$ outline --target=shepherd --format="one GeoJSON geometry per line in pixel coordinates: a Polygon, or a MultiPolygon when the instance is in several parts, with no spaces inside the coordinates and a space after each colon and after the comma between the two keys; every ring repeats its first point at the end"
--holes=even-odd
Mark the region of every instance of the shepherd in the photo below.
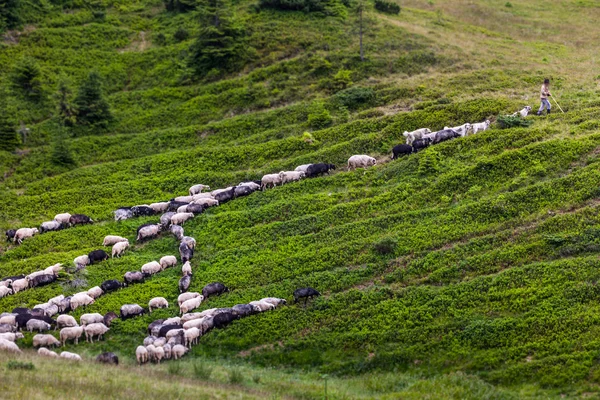
{"type": "Polygon", "coordinates": [[[550,94],[549,89],[550,79],[546,78],[541,88],[540,95],[541,100],[541,104],[539,109],[537,113],[538,116],[541,116],[545,108],[547,110],[547,114],[550,114],[551,110],[551,105],[548,99],[550,96],[551,98],[551,92],[550,94]]]}

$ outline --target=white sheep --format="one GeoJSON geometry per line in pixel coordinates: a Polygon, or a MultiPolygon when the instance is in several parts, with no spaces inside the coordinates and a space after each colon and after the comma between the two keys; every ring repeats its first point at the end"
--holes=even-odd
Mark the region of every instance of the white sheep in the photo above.
{"type": "Polygon", "coordinates": [[[21,353],[21,351],[18,346],[14,342],[3,339],[0,339],[0,350],[5,351],[13,352],[17,353],[21,353]]]}
{"type": "Polygon", "coordinates": [[[150,275],[155,274],[163,270],[160,263],[156,261],[151,261],[151,262],[144,264],[141,268],[141,272],[147,275],[150,275]]]}
{"type": "Polygon", "coordinates": [[[249,188],[252,190],[256,190],[260,189],[261,185],[257,184],[258,183],[251,181],[247,181],[249,182],[242,182],[237,186],[244,186],[249,188]]]}
{"type": "Polygon", "coordinates": [[[60,357],[63,358],[70,360],[77,361],[82,361],[82,359],[78,354],[70,352],[64,351],[60,353],[60,357]]]}
{"type": "Polygon", "coordinates": [[[198,184],[191,186],[189,189],[189,195],[191,196],[196,195],[200,193],[205,190],[210,190],[210,186],[202,184],[198,184]]]}
{"type": "Polygon", "coordinates": [[[298,181],[304,178],[305,176],[305,172],[299,171],[282,171],[279,173],[281,180],[281,184],[285,184],[289,182],[298,181]]]}
{"type": "Polygon", "coordinates": [[[65,299],[64,295],[59,295],[52,298],[48,301],[49,304],[53,304],[59,306],[64,299],[65,299]]]}
{"type": "Polygon", "coordinates": [[[69,327],[61,329],[59,335],[61,341],[63,346],[64,346],[67,340],[73,340],[75,345],[79,344],[78,343],[78,339],[83,335],[84,329],[85,328],[81,327],[77,326],[78,327],[69,327]]]}
{"type": "Polygon", "coordinates": [[[31,282],[34,278],[39,277],[37,276],[45,275],[45,271],[43,270],[39,271],[36,271],[29,274],[24,278],[31,282]]]}
{"type": "Polygon", "coordinates": [[[230,186],[229,187],[220,189],[213,190],[211,193],[212,196],[215,197],[219,194],[229,191],[234,187],[230,186]]]}
{"type": "Polygon", "coordinates": [[[488,129],[491,123],[490,120],[486,120],[486,121],[480,123],[472,124],[472,134],[476,134],[479,132],[480,132],[484,131],[488,129]]]}
{"type": "Polygon", "coordinates": [[[2,298],[6,296],[12,295],[13,294],[13,290],[12,289],[5,286],[0,286],[0,298],[2,298]]]}
{"type": "Polygon", "coordinates": [[[180,314],[188,313],[190,311],[194,309],[199,307],[203,299],[200,297],[196,297],[191,299],[187,300],[181,304],[180,309],[180,314]]]}
{"type": "Polygon", "coordinates": [[[59,312],[59,308],[57,305],[48,303],[45,303],[34,306],[34,309],[40,309],[44,311],[44,315],[50,317],[54,316],[55,315],[59,312]]]}
{"type": "Polygon", "coordinates": [[[179,196],[174,198],[174,201],[177,202],[191,203],[193,200],[193,196],[191,195],[187,196],[179,196]]]}
{"type": "Polygon", "coordinates": [[[184,276],[187,275],[192,275],[192,270],[191,263],[188,261],[187,261],[183,264],[182,269],[182,273],[184,276]]]}
{"type": "Polygon", "coordinates": [[[208,207],[217,206],[219,205],[219,201],[215,199],[211,198],[200,198],[196,199],[191,203],[201,205],[208,207]]]}
{"type": "Polygon", "coordinates": [[[140,229],[137,236],[136,240],[139,241],[155,237],[160,233],[160,225],[156,224],[158,225],[154,225],[146,226],[140,229]]]}
{"type": "Polygon", "coordinates": [[[164,320],[162,324],[165,326],[168,325],[180,325],[181,323],[181,318],[176,316],[177,317],[172,317],[165,320],[164,320]]]}
{"type": "Polygon", "coordinates": [[[48,347],[55,346],[60,346],[60,341],[56,339],[53,335],[47,334],[36,334],[33,338],[33,347],[38,347],[43,346],[48,347]]]}
{"type": "Polygon", "coordinates": [[[46,348],[42,347],[40,347],[37,352],[39,356],[51,357],[55,358],[59,357],[57,353],[46,348]]]}
{"type": "Polygon", "coordinates": [[[154,351],[153,352],[153,358],[156,363],[160,364],[160,362],[164,357],[165,356],[164,349],[161,347],[155,347],[154,351]]]}
{"type": "Polygon", "coordinates": [[[177,260],[175,256],[171,255],[167,255],[162,257],[159,262],[160,265],[163,270],[169,267],[173,267],[177,264],[177,260]]]}
{"type": "Polygon", "coordinates": [[[35,330],[39,332],[46,331],[50,330],[51,325],[44,321],[36,319],[30,319],[26,324],[27,329],[29,332],[33,332],[35,330]]]}
{"type": "Polygon", "coordinates": [[[25,278],[21,279],[19,279],[12,282],[12,289],[13,293],[17,293],[28,288],[29,286],[29,281],[25,278]]]}
{"type": "Polygon", "coordinates": [[[279,184],[281,184],[281,178],[280,174],[266,174],[268,175],[264,175],[261,179],[261,188],[263,189],[271,187],[275,187],[279,184]]]}
{"type": "Polygon", "coordinates": [[[183,315],[182,315],[180,319],[181,323],[185,323],[190,321],[193,320],[203,318],[200,314],[202,314],[198,312],[193,312],[195,313],[187,313],[183,315]]]}
{"type": "Polygon", "coordinates": [[[411,145],[415,141],[413,140],[422,139],[424,134],[425,135],[431,133],[431,130],[428,128],[422,128],[411,132],[405,131],[402,135],[407,138],[406,140],[406,144],[411,145]]]}
{"type": "Polygon", "coordinates": [[[184,330],[185,329],[172,329],[168,331],[165,336],[167,340],[173,337],[183,334],[184,330]]]}
{"type": "Polygon", "coordinates": [[[89,305],[95,303],[94,299],[90,297],[87,293],[78,293],[74,295],[73,296],[70,301],[71,309],[74,310],[80,307],[89,305]]]}
{"type": "Polygon", "coordinates": [[[187,204],[182,206],[181,206],[177,208],[176,213],[178,214],[182,213],[186,213],[187,211],[188,204],[187,206],[187,204]]]}
{"type": "Polygon", "coordinates": [[[9,315],[5,315],[1,317],[0,318],[0,324],[7,324],[16,327],[16,314],[11,314],[9,315]]]}
{"type": "Polygon", "coordinates": [[[188,220],[194,217],[194,213],[189,213],[185,212],[187,213],[178,213],[172,216],[171,219],[171,223],[174,225],[182,225],[188,220]]]}
{"type": "Polygon", "coordinates": [[[17,340],[25,338],[24,337],[24,335],[22,333],[18,332],[6,332],[4,333],[0,333],[0,339],[2,339],[14,342],[17,340]]]}
{"type": "MultiPolygon", "coordinates": [[[[188,330],[195,328],[197,329],[201,329],[202,328],[205,317],[201,317],[187,321],[183,323],[183,329],[187,331],[188,330]]],[[[190,314],[185,314],[188,315],[190,314]]]]}
{"type": "Polygon", "coordinates": [[[205,198],[214,199],[214,196],[211,191],[206,193],[200,193],[192,196],[193,201],[192,202],[196,201],[196,200],[205,198]]]}
{"type": "Polygon", "coordinates": [[[57,214],[54,218],[54,220],[62,224],[70,224],[70,222],[71,214],[67,213],[60,213],[62,214],[57,214]]]}
{"type": "Polygon", "coordinates": [[[129,241],[127,240],[129,239],[118,236],[112,235],[106,235],[103,241],[103,246],[111,246],[117,243],[122,242],[129,241]]]}
{"type": "Polygon", "coordinates": [[[15,234],[14,241],[19,244],[22,244],[23,240],[30,238],[39,233],[38,229],[36,228],[21,228],[17,230],[15,234]]]}
{"type": "Polygon", "coordinates": [[[181,243],[185,243],[189,248],[194,249],[195,249],[196,245],[196,241],[193,237],[189,236],[185,236],[181,239],[181,243]]]}
{"type": "Polygon", "coordinates": [[[280,298],[276,298],[268,297],[269,298],[264,298],[258,301],[270,303],[276,306],[285,305],[287,304],[287,301],[284,299],[280,298]]]}
{"type": "Polygon", "coordinates": [[[12,279],[7,279],[0,281],[0,287],[9,287],[12,283],[12,279]]]}
{"type": "Polygon", "coordinates": [[[43,233],[50,231],[55,231],[60,229],[62,224],[57,221],[53,220],[51,221],[47,221],[43,222],[40,226],[39,231],[43,233]]]}
{"type": "Polygon", "coordinates": [[[450,127],[444,127],[444,130],[450,129],[455,131],[458,132],[461,137],[467,136],[468,132],[470,131],[472,126],[471,125],[470,123],[466,123],[464,124],[459,126],[448,128],[450,127]]]}
{"type": "Polygon", "coordinates": [[[155,213],[161,213],[165,212],[168,208],[169,206],[169,202],[159,202],[155,203],[151,203],[148,207],[152,209],[155,213]]]}
{"type": "Polygon", "coordinates": [[[168,343],[167,343],[162,346],[162,347],[165,353],[165,360],[169,360],[170,359],[172,354],[171,355],[171,350],[172,346],[168,343]]]}
{"type": "Polygon", "coordinates": [[[98,286],[95,286],[87,291],[87,293],[91,298],[95,299],[99,297],[104,293],[102,289],[98,286]]]}
{"type": "Polygon", "coordinates": [[[125,241],[114,244],[112,248],[112,258],[117,257],[117,258],[121,256],[130,245],[129,241],[125,241]]]}
{"type": "Polygon", "coordinates": [[[181,226],[177,225],[171,225],[169,229],[172,234],[174,235],[177,240],[181,240],[184,236],[184,230],[181,226]]]}
{"type": "Polygon", "coordinates": [[[63,269],[62,264],[63,263],[58,263],[48,267],[44,270],[44,274],[57,276],[59,272],[63,269]]]}
{"type": "Polygon", "coordinates": [[[357,168],[366,168],[370,166],[376,165],[377,162],[376,159],[367,155],[352,155],[348,160],[348,170],[353,170],[357,168]]]}
{"type": "Polygon", "coordinates": [[[308,169],[312,164],[302,164],[304,165],[297,166],[295,169],[295,171],[304,172],[306,173],[308,169]]]}
{"type": "Polygon", "coordinates": [[[77,322],[73,316],[63,314],[59,316],[58,317],[56,321],[56,328],[59,329],[66,327],[76,327],[78,326],[77,322]]]}
{"type": "Polygon", "coordinates": [[[86,325],[84,329],[86,337],[86,343],[88,340],[93,343],[93,339],[97,336],[99,341],[100,340],[101,340],[103,335],[111,329],[107,327],[102,323],[91,323],[93,324],[86,325]]]}
{"type": "Polygon", "coordinates": [[[181,358],[186,354],[188,349],[185,346],[181,345],[174,345],[171,351],[173,360],[174,359],[177,360],[181,358]]]}
{"type": "Polygon", "coordinates": [[[74,260],[74,264],[76,268],[76,270],[79,270],[90,264],[90,260],[88,256],[89,255],[83,255],[76,257],[74,260]]]}
{"type": "Polygon", "coordinates": [[[249,304],[253,306],[255,306],[259,308],[261,312],[262,312],[275,309],[275,305],[274,304],[262,301],[251,301],[249,304]]]}
{"type": "Polygon", "coordinates": [[[168,308],[169,306],[168,301],[163,297],[155,297],[150,300],[148,304],[149,311],[151,312],[154,307],[154,309],[163,308],[168,308]]]}
{"type": "Polygon", "coordinates": [[[185,292],[187,293],[183,293],[178,296],[178,305],[180,306],[186,301],[193,298],[200,297],[204,298],[203,297],[200,293],[196,292],[185,292]]]}
{"type": "Polygon", "coordinates": [[[80,322],[81,326],[85,326],[90,324],[102,322],[104,321],[104,317],[101,314],[97,313],[87,313],[80,316],[80,322]]]}
{"type": "Polygon", "coordinates": [[[153,343],[154,346],[157,347],[161,347],[165,344],[167,343],[167,339],[164,337],[159,337],[161,338],[157,338],[153,343]]]}
{"type": "Polygon", "coordinates": [[[188,348],[191,348],[191,346],[197,344],[199,338],[201,333],[199,329],[196,327],[192,327],[192,328],[185,330],[184,334],[185,344],[188,348]]]}
{"type": "Polygon", "coordinates": [[[140,365],[149,361],[148,352],[145,346],[138,346],[136,349],[136,359],[138,363],[138,365],[140,365]]]}

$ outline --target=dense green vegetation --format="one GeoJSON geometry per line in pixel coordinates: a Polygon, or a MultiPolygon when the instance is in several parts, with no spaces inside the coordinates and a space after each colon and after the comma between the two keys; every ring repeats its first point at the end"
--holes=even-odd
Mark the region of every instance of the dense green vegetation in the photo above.
{"type": "MultiPolygon", "coordinates": [[[[408,0],[399,15],[380,14],[370,1],[364,14],[366,60],[359,59],[356,1],[200,1],[198,11],[188,1],[164,2],[160,0],[34,3],[21,0],[19,31],[8,31],[0,47],[0,111],[0,229],[35,226],[61,212],[89,214],[97,223],[33,237],[19,246],[1,244],[0,276],[32,272],[99,248],[105,234],[122,235],[134,242],[136,227],[157,217],[114,222],[112,213],[117,207],[171,199],[198,182],[223,187],[311,162],[331,162],[339,167],[332,175],[298,182],[241,198],[212,209],[186,223],[184,231],[198,241],[191,291],[218,280],[232,289],[229,294],[208,300],[202,308],[223,307],[268,296],[291,298],[295,288],[311,285],[325,294],[305,306],[293,305],[243,319],[202,338],[180,369],[159,370],[186,377],[212,375],[193,363],[233,365],[244,370],[242,383],[256,389],[307,398],[321,396],[320,374],[328,374],[340,389],[333,397],[493,398],[574,396],[599,391],[598,298],[600,228],[599,201],[600,102],[588,75],[563,63],[571,50],[544,36],[519,40],[490,19],[474,22],[473,13],[535,22],[539,11],[532,0],[509,8],[478,1],[462,20],[434,4],[408,0]],[[402,132],[423,127],[434,129],[501,118],[489,131],[440,144],[396,161],[390,161],[391,146],[403,142],[402,132]],[[513,120],[502,117],[536,102],[540,79],[553,76],[553,89],[567,113],[513,120]],[[343,167],[351,154],[371,154],[379,160],[377,167],[349,172],[343,167]],[[277,384],[296,374],[304,374],[297,391],[277,384]],[[20,120],[31,130],[22,142],[16,132],[20,120]],[[558,65],[538,64],[539,50],[558,65]],[[255,381],[248,377],[264,373],[271,378],[255,381]]],[[[0,299],[0,311],[41,303],[60,293],[71,294],[139,268],[144,263],[178,251],[176,239],[164,233],[159,239],[136,245],[123,257],[61,275],[59,282],[0,299]]],[[[89,356],[113,350],[128,364],[150,321],[178,314],[173,306],[136,319],[116,321],[103,342],[65,348],[89,356]]],[[[146,304],[151,297],[163,296],[176,305],[178,267],[98,299],[95,304],[72,313],[117,311],[123,303],[146,304]]],[[[568,18],[598,12],[597,6],[582,4],[546,10],[548,19],[561,12],[568,18]]],[[[218,382],[240,383],[232,368],[218,382]]],[[[587,63],[585,42],[576,54],[587,63]]],[[[21,347],[31,347],[31,335],[27,335],[21,347]]]]}

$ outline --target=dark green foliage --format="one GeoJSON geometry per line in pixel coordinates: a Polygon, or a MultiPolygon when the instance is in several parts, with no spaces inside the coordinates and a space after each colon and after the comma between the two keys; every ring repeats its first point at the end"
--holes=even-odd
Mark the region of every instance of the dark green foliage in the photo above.
{"type": "Polygon", "coordinates": [[[167,11],[176,12],[187,12],[193,10],[198,6],[199,2],[196,0],[163,0],[167,11]]]}
{"type": "Polygon", "coordinates": [[[21,4],[21,0],[2,0],[0,3],[0,33],[1,33],[8,29],[14,29],[20,26],[21,20],[19,13],[21,4]]]}
{"type": "Polygon", "coordinates": [[[435,148],[430,146],[430,147],[423,151],[419,159],[419,173],[425,175],[434,173],[440,170],[440,155],[435,148]]]}
{"type": "Polygon", "coordinates": [[[25,57],[16,64],[11,74],[11,83],[14,90],[31,100],[39,100],[42,94],[42,79],[40,67],[35,59],[29,57],[25,57]]]}
{"type": "Polygon", "coordinates": [[[401,10],[400,6],[397,4],[390,1],[382,0],[375,0],[375,8],[380,11],[385,13],[394,14],[399,14],[401,10]]]}
{"type": "Polygon", "coordinates": [[[321,129],[325,128],[329,126],[333,123],[333,119],[330,112],[321,104],[317,103],[313,108],[313,110],[308,116],[308,123],[311,128],[316,129],[321,129]]]}
{"type": "Polygon", "coordinates": [[[103,94],[101,78],[98,72],[92,71],[82,83],[78,90],[77,96],[74,101],[74,106],[76,113],[76,120],[78,125],[106,128],[113,118],[109,105],[103,94]]]}
{"type": "Polygon", "coordinates": [[[201,363],[202,362],[197,362],[193,364],[193,366],[194,376],[202,380],[208,380],[212,374],[212,368],[201,363]]]}
{"type": "Polygon", "coordinates": [[[7,362],[6,366],[8,370],[33,370],[35,369],[35,365],[33,363],[29,362],[24,362],[13,360],[7,362]]]}
{"type": "Polygon", "coordinates": [[[187,30],[185,28],[181,27],[177,29],[173,36],[176,41],[179,42],[186,40],[189,38],[189,34],[187,30]]]}
{"type": "Polygon", "coordinates": [[[497,119],[497,123],[500,128],[503,129],[521,127],[526,127],[530,126],[533,122],[532,120],[523,119],[520,115],[515,116],[509,115],[500,115],[497,119]]]}
{"type": "Polygon", "coordinates": [[[374,244],[374,248],[379,254],[384,255],[388,255],[393,254],[397,246],[397,242],[395,239],[391,238],[385,238],[374,244]]]}
{"type": "Polygon", "coordinates": [[[62,125],[66,127],[72,127],[76,121],[75,110],[72,104],[72,91],[66,79],[62,78],[59,82],[55,96],[55,100],[57,104],[57,111],[59,120],[62,125]]]}
{"type": "Polygon", "coordinates": [[[196,77],[203,78],[210,73],[213,77],[225,72],[234,72],[242,68],[253,57],[253,48],[249,47],[246,30],[240,22],[233,19],[224,0],[201,0],[198,5],[200,16],[200,32],[195,42],[190,49],[191,57],[188,65],[195,71],[196,77]]]}
{"type": "Polygon", "coordinates": [[[75,165],[75,162],[65,138],[66,135],[62,132],[58,132],[53,140],[51,150],[51,160],[54,165],[66,167],[71,167],[75,165]]]}
{"type": "Polygon", "coordinates": [[[2,103],[0,100],[0,150],[9,151],[14,151],[19,144],[18,138],[14,123],[9,117],[8,112],[5,107],[2,107],[2,103]]]}
{"type": "Polygon", "coordinates": [[[361,108],[365,108],[369,106],[373,106],[376,100],[375,91],[371,88],[357,87],[353,87],[339,92],[334,96],[334,101],[344,106],[351,110],[355,110],[361,108]]]}
{"type": "Polygon", "coordinates": [[[259,8],[270,8],[288,11],[303,11],[307,13],[314,12],[318,12],[327,15],[340,15],[340,10],[339,6],[343,4],[337,0],[259,0],[259,8]]]}

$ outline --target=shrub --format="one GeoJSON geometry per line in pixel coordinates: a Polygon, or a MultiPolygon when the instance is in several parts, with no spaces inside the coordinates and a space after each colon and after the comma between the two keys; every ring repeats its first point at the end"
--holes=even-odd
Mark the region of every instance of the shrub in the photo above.
{"type": "Polygon", "coordinates": [[[351,110],[355,110],[362,107],[368,106],[372,106],[375,102],[376,96],[374,91],[372,88],[354,87],[338,92],[334,97],[334,101],[347,108],[351,110]]]}
{"type": "Polygon", "coordinates": [[[101,85],[101,76],[96,72],[92,70],[79,88],[78,93],[75,99],[74,104],[76,112],[76,119],[78,124],[102,127],[107,127],[112,118],[112,114],[110,110],[109,105],[103,95],[101,85]]]}
{"type": "Polygon", "coordinates": [[[333,119],[329,111],[324,108],[321,109],[309,114],[308,119],[309,126],[314,129],[317,130],[325,128],[331,125],[333,121],[333,119]]]}
{"type": "Polygon", "coordinates": [[[7,115],[8,114],[5,110],[4,107],[0,107],[0,150],[9,151],[13,151],[18,147],[19,143],[16,130],[14,125],[7,115]]]}
{"type": "Polygon", "coordinates": [[[397,242],[395,239],[391,238],[385,238],[374,244],[374,248],[376,252],[382,255],[387,255],[392,254],[394,253],[397,246],[397,242]]]}
{"type": "Polygon", "coordinates": [[[187,12],[193,10],[197,7],[197,0],[164,0],[165,7],[167,11],[176,12],[187,12]]]}
{"type": "Polygon", "coordinates": [[[532,121],[521,118],[520,115],[515,116],[507,115],[500,115],[497,119],[498,126],[502,129],[512,128],[519,127],[527,127],[531,125],[532,121]]]}
{"type": "Polygon", "coordinates": [[[235,368],[236,369],[232,369],[229,373],[229,383],[234,384],[239,384],[243,383],[244,379],[242,372],[239,369],[235,368]]]}
{"type": "Polygon", "coordinates": [[[154,41],[157,45],[162,46],[166,45],[167,43],[167,39],[163,32],[159,32],[155,37],[154,41]]]}
{"type": "Polygon", "coordinates": [[[178,375],[181,373],[182,369],[182,368],[181,364],[177,362],[173,362],[168,365],[168,373],[172,375],[178,375]]]}
{"type": "Polygon", "coordinates": [[[394,3],[388,1],[382,0],[375,0],[375,8],[380,11],[385,13],[394,14],[399,14],[401,10],[400,6],[394,3]]]}
{"type": "Polygon", "coordinates": [[[52,144],[51,156],[51,160],[53,164],[60,166],[74,166],[75,162],[72,155],[70,150],[65,140],[64,134],[62,132],[58,132],[52,144]]]}
{"type": "Polygon", "coordinates": [[[252,379],[255,384],[259,384],[261,380],[261,376],[258,374],[254,374],[256,375],[253,375],[252,379]]]}
{"type": "Polygon", "coordinates": [[[419,165],[418,170],[420,174],[428,174],[437,172],[439,170],[440,154],[432,147],[430,147],[424,151],[422,155],[419,159],[419,165]]]}
{"type": "Polygon", "coordinates": [[[212,373],[212,368],[200,363],[195,363],[193,366],[195,376],[200,379],[207,380],[209,379],[212,373]]]}
{"type": "Polygon", "coordinates": [[[70,127],[74,125],[76,121],[75,112],[74,108],[71,103],[72,91],[67,82],[65,78],[61,78],[58,84],[57,91],[54,97],[57,103],[57,107],[58,117],[60,121],[63,126],[70,127]]]}
{"type": "Polygon", "coordinates": [[[7,362],[7,369],[12,370],[33,370],[35,369],[35,365],[33,363],[29,362],[23,362],[14,360],[10,360],[12,361],[7,362]]]}
{"type": "Polygon", "coordinates": [[[307,13],[312,13],[317,12],[326,15],[340,15],[344,13],[342,8],[344,3],[337,0],[260,0],[258,4],[259,8],[268,8],[286,11],[303,11],[307,13]]]}
{"type": "Polygon", "coordinates": [[[179,42],[186,40],[189,38],[189,34],[187,30],[182,27],[180,27],[174,34],[174,36],[173,36],[176,41],[179,42]]]}

